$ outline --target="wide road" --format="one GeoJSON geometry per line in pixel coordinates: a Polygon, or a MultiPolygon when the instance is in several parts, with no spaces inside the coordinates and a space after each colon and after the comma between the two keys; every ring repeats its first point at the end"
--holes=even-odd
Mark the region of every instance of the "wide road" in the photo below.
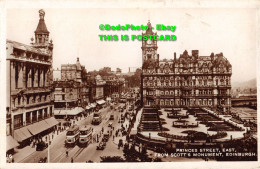
{"type": "MultiPolygon", "coordinates": [[[[66,131],[65,131],[56,136],[55,136],[49,148],[50,152],[50,162],[54,163],[65,162],[71,162],[71,158],[73,158],[75,163],[76,162],[85,162],[89,160],[96,161],[94,162],[100,161],[100,155],[105,155],[104,152],[108,152],[111,156],[111,152],[120,153],[122,154],[122,151],[118,150],[116,145],[114,144],[112,140],[112,136],[109,140],[105,149],[106,150],[96,150],[96,145],[97,147],[98,143],[93,143],[89,145],[85,148],[81,148],[77,146],[70,148],[66,148],[64,144],[66,137],[66,131]],[[67,149],[69,153],[69,157],[66,157],[66,151],[67,149]]],[[[102,122],[98,125],[92,125],[91,123],[93,116],[93,114],[92,114],[86,118],[77,122],[77,124],[81,127],[88,126],[92,126],[93,128],[93,137],[97,136],[96,135],[96,134],[100,134],[103,126],[105,132],[110,121],[109,119],[110,115],[110,114],[114,114],[115,117],[113,121],[113,127],[115,127],[115,129],[120,127],[120,124],[118,124],[118,118],[120,113],[116,110],[110,110],[110,106],[107,107],[100,110],[102,118],[102,122]]],[[[36,151],[21,161],[19,162],[26,163],[36,163],[40,160],[39,159],[44,157],[48,157],[48,148],[42,151],[36,151]]],[[[125,104],[117,104],[116,107],[124,105],[125,104]]]]}

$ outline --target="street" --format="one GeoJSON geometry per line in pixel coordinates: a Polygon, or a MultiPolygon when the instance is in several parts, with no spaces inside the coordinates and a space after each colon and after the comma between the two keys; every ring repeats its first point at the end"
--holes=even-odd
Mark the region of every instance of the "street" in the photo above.
{"type": "MultiPolygon", "coordinates": [[[[82,148],[77,145],[74,147],[66,148],[64,142],[66,138],[66,130],[60,133],[54,137],[49,148],[50,152],[50,162],[52,163],[67,162],[71,162],[72,157],[74,162],[85,162],[90,160],[94,162],[100,162],[100,156],[106,156],[113,155],[122,156],[123,154],[122,150],[118,150],[117,143],[113,142],[113,136],[116,130],[122,126],[118,121],[120,113],[118,109],[116,111],[115,109],[111,110],[109,106],[107,107],[100,110],[102,118],[102,122],[98,125],[92,125],[91,122],[93,117],[93,113],[87,117],[75,122],[80,128],[82,127],[89,126],[93,127],[93,138],[96,138],[96,135],[101,133],[102,127],[104,128],[104,133],[109,128],[107,123],[112,122],[113,124],[114,130],[111,135],[104,150],[96,150],[96,146],[99,144],[94,141],[87,146],[82,148]],[[109,120],[110,114],[114,114],[114,120],[109,120]],[[68,152],[68,158],[66,155],[66,149],[68,152]]],[[[26,163],[37,163],[40,158],[48,157],[48,147],[42,151],[36,151],[29,155],[19,162],[26,163]]],[[[119,104],[114,107],[119,107],[125,104],[119,104]]],[[[101,135],[98,140],[101,141],[102,137],[101,135]]]]}

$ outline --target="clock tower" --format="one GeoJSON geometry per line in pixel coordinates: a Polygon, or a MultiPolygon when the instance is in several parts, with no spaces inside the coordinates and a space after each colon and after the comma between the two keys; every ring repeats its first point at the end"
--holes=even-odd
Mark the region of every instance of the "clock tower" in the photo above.
{"type": "MultiPolygon", "coordinates": [[[[149,38],[149,36],[147,36],[148,40],[142,40],[142,48],[141,46],[142,52],[142,61],[143,65],[146,61],[159,61],[159,55],[157,53],[157,41],[152,38],[149,38]]],[[[157,33],[154,33],[152,29],[152,27],[150,22],[149,20],[147,24],[148,28],[145,33],[142,33],[142,37],[144,35],[157,35],[157,33]]]]}

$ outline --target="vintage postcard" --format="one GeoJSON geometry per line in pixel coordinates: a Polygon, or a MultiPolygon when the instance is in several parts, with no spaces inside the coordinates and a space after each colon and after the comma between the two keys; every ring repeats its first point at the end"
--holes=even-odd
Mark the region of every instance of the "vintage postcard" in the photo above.
{"type": "Polygon", "coordinates": [[[23,166],[29,163],[33,166],[73,166],[84,167],[96,164],[100,167],[114,164],[118,167],[134,167],[133,164],[144,164],[152,167],[161,166],[170,167],[174,165],[196,167],[207,167],[214,162],[211,168],[224,165],[233,167],[237,165],[253,168],[257,167],[258,153],[257,75],[259,32],[259,11],[257,7],[231,8],[173,7],[166,4],[162,7],[110,7],[82,7],[50,8],[50,6],[23,8],[3,7],[5,13],[4,52],[5,56],[1,56],[1,65],[5,67],[1,74],[5,85],[4,106],[6,134],[2,135],[6,142],[4,168],[23,166]]]}

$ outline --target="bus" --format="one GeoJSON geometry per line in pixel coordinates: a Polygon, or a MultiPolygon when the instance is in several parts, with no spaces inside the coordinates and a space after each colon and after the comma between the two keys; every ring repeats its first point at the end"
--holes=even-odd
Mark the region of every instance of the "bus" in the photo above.
{"type": "Polygon", "coordinates": [[[80,135],[79,127],[76,125],[72,125],[74,126],[71,126],[68,130],[66,134],[66,138],[65,145],[66,147],[75,146],[77,143],[79,139],[79,133],[80,135]]]}
{"type": "Polygon", "coordinates": [[[85,128],[81,128],[80,131],[79,145],[84,146],[86,146],[91,142],[92,138],[92,128],[90,127],[83,127],[85,128]]]}
{"type": "Polygon", "coordinates": [[[99,125],[102,121],[101,113],[99,112],[95,112],[93,116],[92,124],[95,125],[99,125]]]}

